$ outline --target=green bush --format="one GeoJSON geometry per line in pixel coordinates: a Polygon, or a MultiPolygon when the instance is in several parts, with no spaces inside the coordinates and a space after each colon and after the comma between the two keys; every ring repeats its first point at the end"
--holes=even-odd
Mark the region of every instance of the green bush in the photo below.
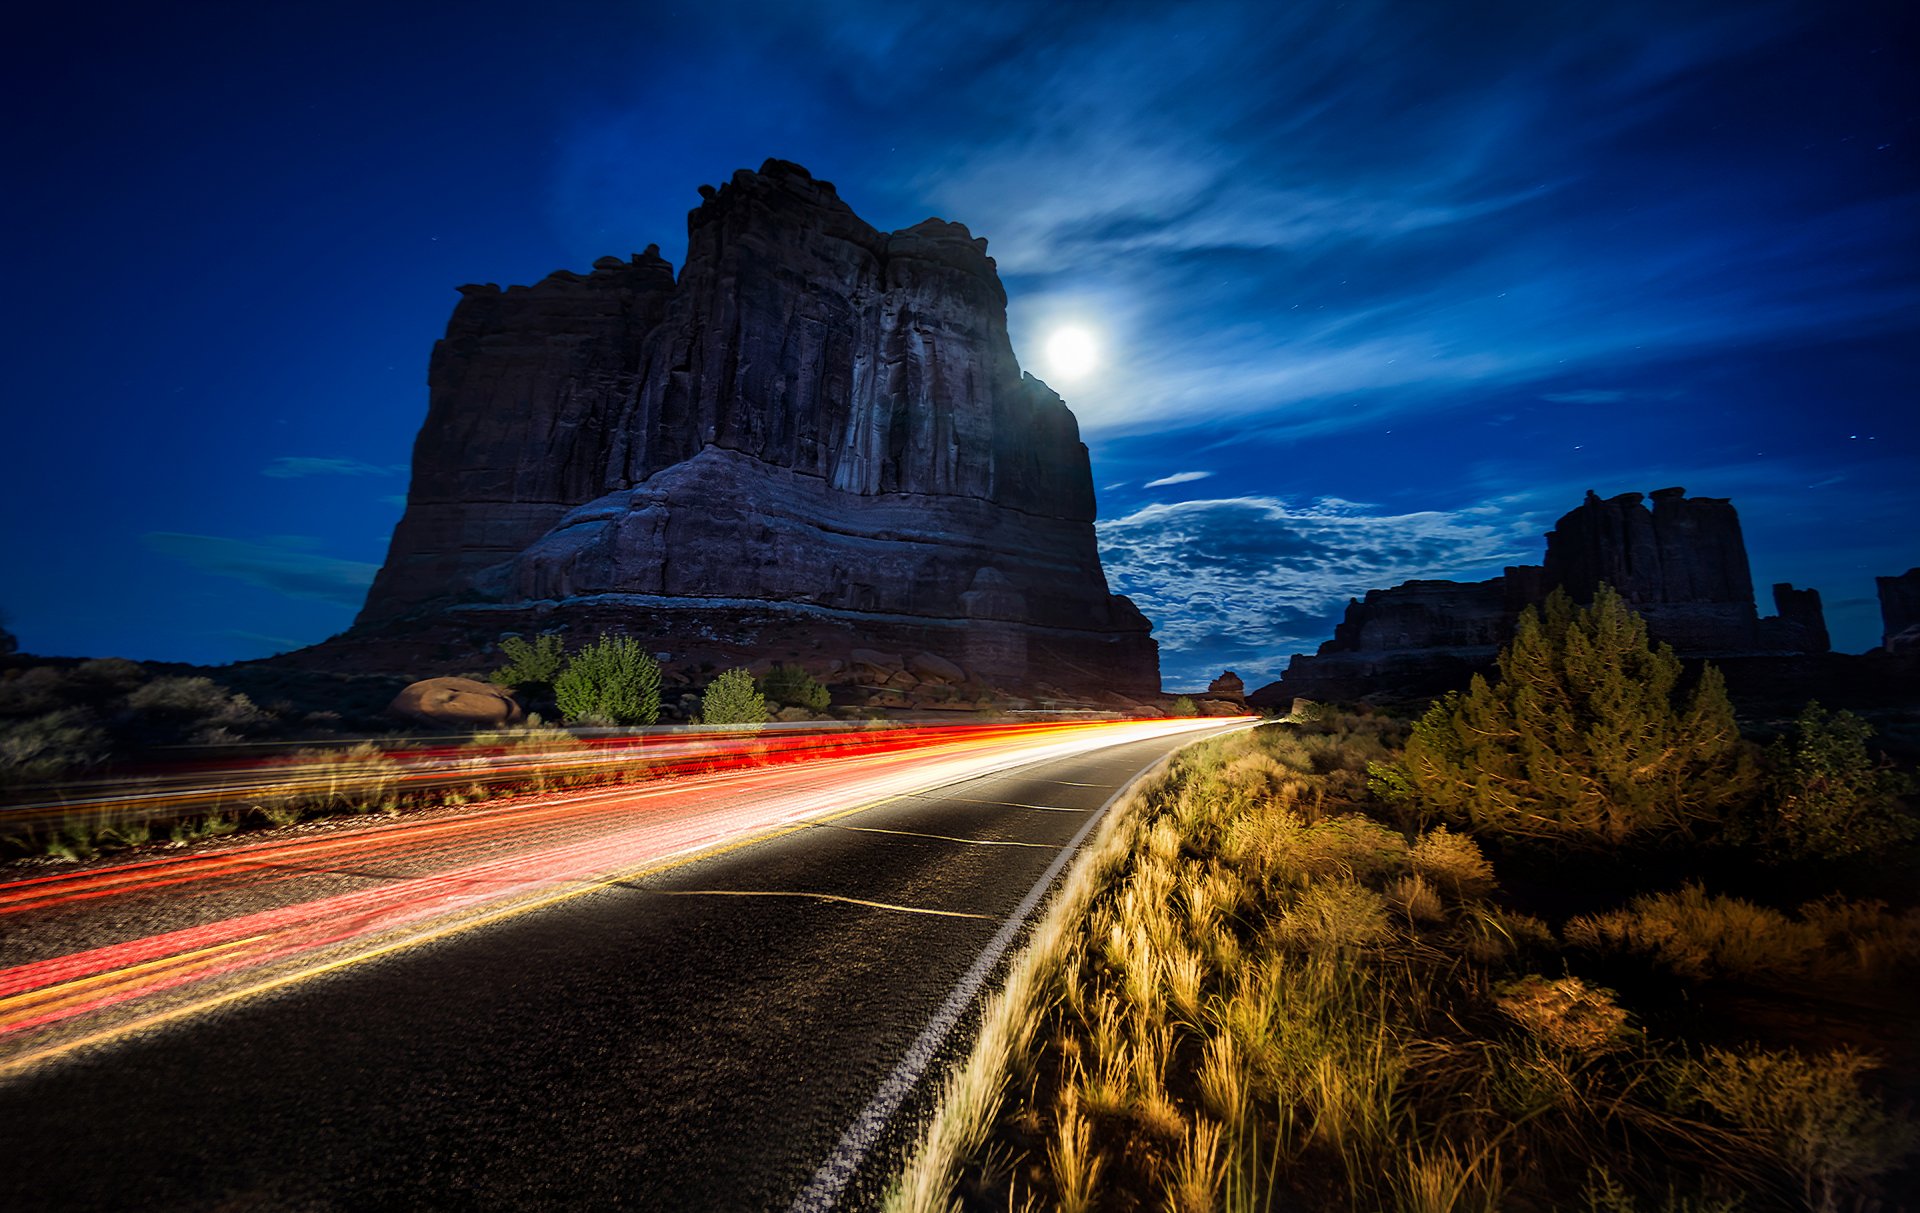
{"type": "Polygon", "coordinates": [[[160,677],[126,694],[126,712],[122,721],[127,740],[144,745],[229,743],[270,724],[272,719],[243,694],[233,693],[206,677],[160,677]]]}
{"type": "Polygon", "coordinates": [[[1684,702],[1676,695],[1682,667],[1669,646],[1651,647],[1644,623],[1609,586],[1601,585],[1590,608],[1576,609],[1562,590],[1550,596],[1543,615],[1527,609],[1520,618],[1513,641],[1500,653],[1496,682],[1476,676],[1468,693],[1455,693],[1434,704],[1415,726],[1392,777],[1374,767],[1373,789],[1494,834],[1529,836],[1582,846],[1614,846],[1636,836],[1689,834],[1699,827],[1719,824],[1752,796],[1756,778],[1718,671],[1708,665],[1684,702]]]}
{"type": "Polygon", "coordinates": [[[714,680],[703,695],[701,716],[704,723],[712,725],[756,725],[765,723],[768,717],[765,699],[756,689],[751,674],[742,668],[727,671],[714,680]]]}
{"type": "Polygon", "coordinates": [[[1179,718],[1189,718],[1198,716],[1198,707],[1190,697],[1180,695],[1170,706],[1168,710],[1169,716],[1179,718]]]}
{"type": "Polygon", "coordinates": [[[661,672],[658,663],[631,637],[604,636],[572,656],[553,682],[554,697],[564,717],[570,722],[592,719],[623,725],[656,723],[660,705],[661,672]]]}
{"type": "Polygon", "coordinates": [[[1912,789],[1910,781],[1897,771],[1874,760],[1866,746],[1874,731],[1867,722],[1847,711],[1828,713],[1816,702],[1807,703],[1790,734],[1775,741],[1766,751],[1766,794],[1742,833],[1780,858],[1840,858],[1908,839],[1915,834],[1915,821],[1902,807],[1901,796],[1912,789]]]}
{"type": "Polygon", "coordinates": [[[491,674],[490,681],[499,686],[512,687],[528,684],[552,685],[566,662],[561,637],[550,633],[537,636],[531,644],[520,636],[508,636],[502,639],[499,648],[509,662],[491,674]]]}
{"type": "Polygon", "coordinates": [[[109,739],[93,716],[82,708],[64,708],[32,718],[0,723],[0,788],[14,782],[32,782],[73,774],[104,762],[110,755],[109,739]]]}
{"type": "Polygon", "coordinates": [[[815,712],[826,710],[830,702],[830,690],[804,670],[798,667],[776,666],[761,680],[760,691],[766,701],[783,706],[803,708],[815,712]]]}

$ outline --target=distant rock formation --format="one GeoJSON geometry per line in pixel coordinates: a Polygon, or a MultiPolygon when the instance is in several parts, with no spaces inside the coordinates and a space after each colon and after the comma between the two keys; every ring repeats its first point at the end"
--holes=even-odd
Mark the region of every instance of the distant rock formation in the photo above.
{"type": "Polygon", "coordinates": [[[1243,700],[1245,696],[1245,683],[1233,670],[1225,670],[1223,674],[1211,681],[1206,692],[1207,697],[1220,699],[1243,700]]]}
{"type": "Polygon", "coordinates": [[[1075,418],[1056,394],[1017,366],[1006,331],[1006,297],[983,239],[937,218],[889,235],[864,224],[827,184],[798,166],[773,159],[704,196],[689,218],[688,259],[677,280],[655,247],[626,261],[605,257],[586,275],[558,271],[531,287],[467,286],[429,366],[429,414],[416,442],[407,510],[353,630],[297,660],[384,661],[412,649],[447,664],[485,653],[502,630],[618,630],[681,659],[840,658],[855,645],[932,653],[990,684],[1159,692],[1158,659],[1149,624],[1128,599],[1110,594],[1095,547],[1093,482],[1075,418]]]}
{"type": "Polygon", "coordinates": [[[1654,491],[1651,509],[1639,492],[1603,499],[1591,492],[1547,534],[1543,565],[1510,567],[1498,578],[1476,583],[1416,580],[1351,601],[1333,636],[1314,656],[1295,656],[1281,680],[1255,691],[1248,701],[1257,706],[1281,706],[1299,697],[1350,702],[1370,695],[1425,696],[1463,685],[1471,673],[1489,668],[1524,608],[1542,604],[1555,587],[1564,587],[1577,602],[1589,603],[1601,582],[1611,585],[1646,619],[1650,636],[1687,657],[1825,653],[1830,647],[1818,591],[1781,584],[1772,587],[1777,616],[1762,619],[1757,613],[1745,546],[1736,511],[1727,499],[1687,498],[1681,487],[1654,491]]]}
{"type": "Polygon", "coordinates": [[[1889,654],[1901,655],[1920,654],[1920,568],[1913,568],[1900,575],[1875,578],[1883,625],[1882,649],[1889,654]]]}

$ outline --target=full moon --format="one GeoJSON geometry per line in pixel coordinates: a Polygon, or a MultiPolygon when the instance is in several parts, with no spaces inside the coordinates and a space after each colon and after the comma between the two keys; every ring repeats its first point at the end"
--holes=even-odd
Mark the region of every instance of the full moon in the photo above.
{"type": "Polygon", "coordinates": [[[1063,379],[1074,379],[1082,377],[1094,369],[1098,361],[1099,349],[1093,335],[1085,329],[1077,327],[1065,327],[1054,332],[1047,341],[1046,354],[1052,373],[1063,379]]]}

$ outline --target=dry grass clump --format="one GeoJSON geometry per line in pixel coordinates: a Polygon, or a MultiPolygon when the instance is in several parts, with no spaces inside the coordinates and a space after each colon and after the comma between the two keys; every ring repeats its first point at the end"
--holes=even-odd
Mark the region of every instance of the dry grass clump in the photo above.
{"type": "MultiPolygon", "coordinates": [[[[1055,1208],[1081,1210],[1489,1210],[1502,1207],[1709,1210],[1749,1193],[1804,1191],[1806,1201],[1872,1198],[1873,1184],[1906,1150],[1905,1124],[1860,1093],[1861,1061],[1840,1058],[1800,1074],[1769,1054],[1708,1054],[1698,1062],[1654,1048],[1611,993],[1565,974],[1556,939],[1540,920],[1491,904],[1495,873],[1472,839],[1440,829],[1408,836],[1347,810],[1326,783],[1365,766],[1384,744],[1353,743],[1352,762],[1319,752],[1324,739],[1364,728],[1347,718],[1317,721],[1309,737],[1281,725],[1203,743],[1177,754],[1166,775],[1117,810],[987,1015],[987,1025],[885,1205],[896,1213],[1055,1208]],[[1850,1132],[1878,1145],[1850,1155],[1839,1140],[1850,1132]]],[[[1860,907],[1831,903],[1799,925],[1817,936],[1871,941],[1887,933],[1860,907]]]]}
{"type": "Polygon", "coordinates": [[[1564,931],[1568,944],[1596,952],[1641,955],[1686,978],[1731,977],[1746,980],[1778,980],[1814,974],[1826,977],[1871,976],[1914,967],[1920,959],[1920,911],[1892,914],[1878,901],[1855,902],[1834,896],[1810,903],[1793,916],[1737,898],[1712,895],[1696,884],[1677,891],[1636,897],[1623,909],[1568,921],[1564,931]]]}
{"type": "Polygon", "coordinates": [[[1494,992],[1494,1006],[1526,1031],[1555,1048],[1578,1054],[1595,1054],[1622,1045],[1627,1028],[1627,1013],[1614,1003],[1611,991],[1591,987],[1574,975],[1551,979],[1533,973],[1501,984],[1494,992]]]}
{"type": "Polygon", "coordinates": [[[1793,1053],[1712,1049],[1680,1075],[1680,1102],[1701,1105],[1766,1151],[1796,1185],[1806,1208],[1826,1212],[1847,1206],[1870,1182],[1894,1169],[1920,1144],[1913,1122],[1892,1115],[1862,1090],[1862,1076],[1876,1066],[1874,1060],[1846,1048],[1814,1058],[1793,1053]]]}
{"type": "Polygon", "coordinates": [[[1453,899],[1483,897],[1494,890],[1496,884],[1493,866],[1473,839],[1440,826],[1421,835],[1409,850],[1409,861],[1413,872],[1436,890],[1453,899]]]}
{"type": "Polygon", "coordinates": [[[276,771],[277,778],[250,796],[247,807],[272,825],[285,825],[312,816],[340,812],[394,811],[398,808],[402,766],[375,743],[363,742],[340,749],[306,748],[295,751],[276,771]]]}

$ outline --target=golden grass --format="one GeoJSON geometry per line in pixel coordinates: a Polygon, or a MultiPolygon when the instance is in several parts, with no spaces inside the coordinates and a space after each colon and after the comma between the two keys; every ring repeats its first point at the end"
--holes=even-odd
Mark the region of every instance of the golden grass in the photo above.
{"type": "MultiPolygon", "coordinates": [[[[1652,1047],[1610,993],[1565,974],[1558,941],[1541,921],[1493,904],[1495,873],[1471,838],[1439,829],[1408,836],[1353,812],[1354,780],[1394,733],[1347,717],[1317,719],[1306,736],[1275,727],[1191,746],[1115,808],[988,1009],[980,1040],[957,1071],[884,1206],[895,1213],[1028,1208],[1158,1210],[1321,1208],[1490,1211],[1510,1199],[1528,1207],[1721,1210],[1751,1192],[1806,1201],[1863,1200],[1911,1144],[1911,1128],[1862,1092],[1867,1061],[1846,1056],[1808,1060],[1800,1070],[1752,1051],[1697,1059],[1652,1047]]],[[[1798,918],[1830,950],[1854,948],[1896,966],[1906,945],[1882,909],[1829,900],[1798,918]]]]}

